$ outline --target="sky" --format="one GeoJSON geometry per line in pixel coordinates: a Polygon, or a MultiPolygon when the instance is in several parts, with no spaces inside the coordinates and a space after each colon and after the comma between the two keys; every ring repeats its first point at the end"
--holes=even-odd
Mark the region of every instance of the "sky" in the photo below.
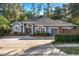
{"type": "MultiPolygon", "coordinates": [[[[24,6],[25,9],[30,10],[31,8],[32,7],[30,3],[25,3],[24,6]]],[[[63,3],[53,3],[53,7],[63,7],[63,3]]],[[[45,4],[45,3],[44,2],[44,4],[45,4]]]]}

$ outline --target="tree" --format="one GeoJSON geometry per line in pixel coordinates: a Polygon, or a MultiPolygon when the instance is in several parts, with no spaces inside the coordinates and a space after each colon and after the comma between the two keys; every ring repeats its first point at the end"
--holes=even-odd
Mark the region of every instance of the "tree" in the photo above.
{"type": "Polygon", "coordinates": [[[47,17],[47,8],[45,7],[43,7],[43,17],[47,17]]]}
{"type": "Polygon", "coordinates": [[[36,4],[34,3],[30,4],[32,5],[31,11],[32,17],[36,17],[36,4]]]}
{"type": "Polygon", "coordinates": [[[27,19],[34,17],[32,16],[34,15],[30,12],[32,11],[25,11],[25,15],[27,19]]]}
{"type": "Polygon", "coordinates": [[[2,15],[10,21],[12,22],[13,21],[17,19],[18,20],[19,19],[21,14],[23,13],[22,10],[21,4],[17,3],[3,3],[1,7],[2,7],[2,12],[3,14],[2,15]]]}
{"type": "Polygon", "coordinates": [[[67,22],[71,22],[71,15],[69,3],[65,3],[63,6],[63,16],[62,20],[67,22]]]}
{"type": "Polygon", "coordinates": [[[78,11],[79,13],[79,3],[71,3],[69,4],[71,11],[69,11],[73,14],[71,15],[75,17],[77,15],[79,15],[78,11]]]}
{"type": "Polygon", "coordinates": [[[54,19],[61,19],[62,17],[62,8],[58,7],[55,7],[54,14],[53,13],[51,18],[54,19]]]}
{"type": "Polygon", "coordinates": [[[37,17],[40,17],[41,15],[42,7],[42,3],[38,3],[40,4],[37,4],[37,9],[36,14],[37,12],[37,17]]]}
{"type": "Polygon", "coordinates": [[[71,18],[72,23],[79,24],[79,3],[71,3],[69,4],[70,8],[71,18]]]}
{"type": "Polygon", "coordinates": [[[5,34],[5,31],[10,30],[10,23],[5,17],[1,16],[0,17],[0,36],[5,34]]]}
{"type": "Polygon", "coordinates": [[[46,3],[48,4],[44,4],[43,9],[44,18],[45,17],[49,17],[49,19],[52,15],[52,11],[53,13],[52,8],[52,4],[50,3],[46,3]]]}
{"type": "Polygon", "coordinates": [[[47,3],[47,17],[51,17],[52,13],[52,5],[49,3],[47,3]]]}

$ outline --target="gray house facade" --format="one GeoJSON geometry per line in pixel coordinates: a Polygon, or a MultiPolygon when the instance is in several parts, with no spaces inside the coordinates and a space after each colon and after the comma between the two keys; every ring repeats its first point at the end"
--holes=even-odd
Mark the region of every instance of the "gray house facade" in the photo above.
{"type": "Polygon", "coordinates": [[[67,29],[71,29],[75,26],[77,25],[74,25],[71,23],[64,22],[59,20],[55,20],[48,18],[40,18],[38,19],[34,19],[24,20],[19,22],[17,21],[13,23],[12,24],[12,33],[16,32],[20,32],[21,33],[31,35],[29,34],[34,34],[36,32],[45,32],[50,34],[51,35],[57,34],[60,33],[61,29],[61,27],[67,29]]]}

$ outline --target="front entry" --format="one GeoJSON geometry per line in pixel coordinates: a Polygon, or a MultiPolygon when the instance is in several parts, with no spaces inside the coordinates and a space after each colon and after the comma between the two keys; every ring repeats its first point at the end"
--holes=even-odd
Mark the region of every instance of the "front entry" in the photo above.
{"type": "Polygon", "coordinates": [[[25,28],[25,34],[31,34],[31,28],[25,28]]]}
{"type": "Polygon", "coordinates": [[[32,32],[32,24],[26,24],[25,27],[25,34],[30,35],[32,32]]]}

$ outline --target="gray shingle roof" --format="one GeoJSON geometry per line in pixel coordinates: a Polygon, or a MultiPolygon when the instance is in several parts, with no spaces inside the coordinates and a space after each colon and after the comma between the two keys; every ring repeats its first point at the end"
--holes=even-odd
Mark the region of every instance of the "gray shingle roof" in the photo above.
{"type": "Polygon", "coordinates": [[[35,22],[37,24],[35,25],[39,25],[52,26],[77,26],[71,23],[69,23],[59,20],[55,20],[48,18],[40,18],[38,19],[34,19],[24,20],[20,22],[35,22]]]}

